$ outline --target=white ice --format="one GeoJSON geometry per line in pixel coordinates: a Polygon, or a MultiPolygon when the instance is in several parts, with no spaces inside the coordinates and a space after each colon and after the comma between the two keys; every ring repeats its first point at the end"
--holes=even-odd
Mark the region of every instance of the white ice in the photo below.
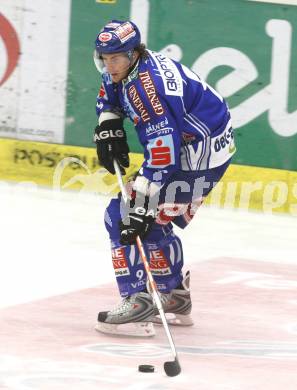
{"type": "MultiPolygon", "coordinates": [[[[108,197],[69,191],[58,192],[28,184],[20,184],[0,182],[0,235],[1,239],[0,298],[0,308],[18,304],[95,286],[114,281],[114,276],[110,256],[109,242],[103,221],[104,210],[109,201],[108,197]]],[[[203,206],[188,227],[183,231],[177,228],[176,232],[182,237],[186,265],[200,261],[210,261],[215,258],[225,256],[272,262],[297,263],[297,242],[296,238],[297,226],[297,218],[286,215],[270,215],[246,211],[221,209],[203,206]]]]}

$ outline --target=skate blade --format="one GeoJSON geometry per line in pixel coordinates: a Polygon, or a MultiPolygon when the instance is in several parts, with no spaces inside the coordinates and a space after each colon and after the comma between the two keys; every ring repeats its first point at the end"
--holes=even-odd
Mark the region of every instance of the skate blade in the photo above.
{"type": "Polygon", "coordinates": [[[143,337],[150,337],[155,335],[156,333],[152,322],[139,322],[120,324],[112,324],[100,322],[98,321],[96,327],[95,325],[95,330],[107,334],[124,336],[143,337]]]}
{"type": "MultiPolygon", "coordinates": [[[[190,326],[194,324],[194,323],[190,315],[185,315],[170,313],[165,313],[166,319],[169,325],[182,326],[190,326]]],[[[155,324],[162,324],[162,321],[159,315],[157,315],[153,317],[152,322],[155,324]]]]}

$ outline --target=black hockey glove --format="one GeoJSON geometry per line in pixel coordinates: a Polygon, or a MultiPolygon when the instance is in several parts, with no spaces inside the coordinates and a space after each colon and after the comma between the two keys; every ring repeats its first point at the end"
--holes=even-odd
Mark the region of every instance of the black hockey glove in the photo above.
{"type": "Polygon", "coordinates": [[[137,198],[130,200],[130,211],[127,216],[123,218],[123,220],[119,222],[120,234],[120,243],[124,245],[128,245],[135,244],[137,236],[144,238],[150,230],[153,223],[154,223],[156,216],[156,210],[152,208],[149,209],[149,196],[144,197],[138,193],[137,198]]]}
{"type": "Polygon", "coordinates": [[[125,170],[124,167],[129,167],[129,147],[127,143],[126,134],[123,125],[123,119],[110,119],[104,121],[99,125],[97,125],[94,131],[94,142],[96,142],[97,148],[97,152],[99,164],[108,170],[111,174],[115,174],[113,163],[114,158],[118,162],[122,174],[125,174],[125,170]]]}

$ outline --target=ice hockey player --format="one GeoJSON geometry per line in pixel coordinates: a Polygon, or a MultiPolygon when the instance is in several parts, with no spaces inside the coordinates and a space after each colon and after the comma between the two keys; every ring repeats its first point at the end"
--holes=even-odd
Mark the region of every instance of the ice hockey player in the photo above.
{"type": "Polygon", "coordinates": [[[113,266],[121,298],[121,303],[112,310],[99,312],[96,329],[105,333],[138,336],[151,336],[155,334],[153,323],[161,323],[157,310],[146,286],[146,275],[135,240],[139,234],[146,249],[152,273],[161,295],[165,313],[172,313],[168,323],[179,325],[191,325],[190,273],[183,271],[184,261],[181,239],[173,232],[173,224],[183,229],[188,225],[199,206],[225,172],[235,151],[234,139],[229,110],[225,101],[218,93],[189,68],[159,53],[148,50],[141,42],[139,29],[133,22],[112,20],[101,29],[95,41],[94,62],[103,76],[96,107],[98,120],[94,135],[100,164],[114,175],[113,159],[117,161],[123,173],[129,165],[129,149],[123,122],[124,118],[129,118],[134,123],[135,131],[144,150],[143,162],[135,178],[131,183],[130,200],[125,206],[120,193],[117,199],[112,199],[106,210],[105,223],[110,239],[113,266]]]}

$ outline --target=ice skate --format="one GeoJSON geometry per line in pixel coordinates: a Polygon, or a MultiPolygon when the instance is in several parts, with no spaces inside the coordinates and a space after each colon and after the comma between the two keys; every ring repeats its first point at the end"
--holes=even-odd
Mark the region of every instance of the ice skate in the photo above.
{"type": "Polygon", "coordinates": [[[153,301],[149,293],[143,292],[138,292],[122,300],[120,304],[114,309],[110,311],[99,312],[98,317],[98,321],[95,329],[101,332],[116,335],[144,337],[155,336],[155,330],[152,321],[154,310],[153,301]]]}
{"type": "MultiPolygon", "coordinates": [[[[174,289],[168,294],[161,293],[160,296],[165,314],[167,319],[168,323],[172,325],[185,326],[193,325],[193,321],[190,314],[191,312],[192,306],[189,286],[190,282],[190,273],[188,270],[182,282],[183,289],[174,289]]],[[[163,324],[159,315],[157,307],[155,305],[154,310],[155,315],[152,320],[155,324],[163,324]]]]}

